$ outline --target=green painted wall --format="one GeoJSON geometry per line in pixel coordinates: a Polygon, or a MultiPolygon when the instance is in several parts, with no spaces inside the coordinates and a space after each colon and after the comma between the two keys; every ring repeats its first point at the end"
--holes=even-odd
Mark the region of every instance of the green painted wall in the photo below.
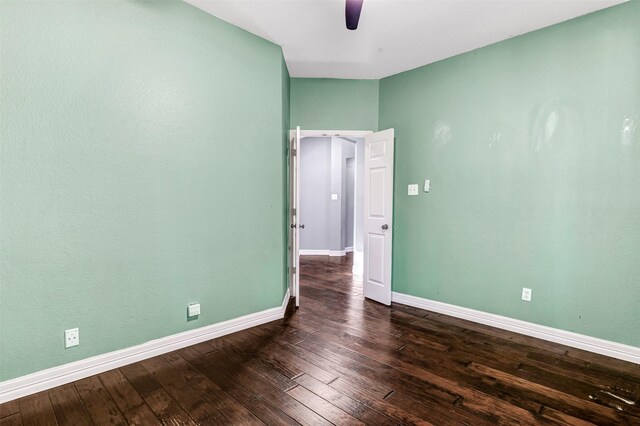
{"type": "Polygon", "coordinates": [[[354,80],[299,78],[291,78],[291,114],[290,118],[291,126],[298,126],[306,130],[378,130],[378,118],[379,84],[378,80],[354,80]]]}
{"type": "Polygon", "coordinates": [[[380,85],[380,128],[396,128],[396,181],[393,290],[640,347],[640,88],[640,2],[632,2],[381,80],[380,85]],[[408,198],[407,183],[421,183],[429,177],[433,191],[408,198]],[[522,287],[533,288],[533,302],[519,300],[522,287]]]}
{"type": "Polygon", "coordinates": [[[289,116],[283,90],[286,85],[280,48],[179,1],[146,2],[136,1],[49,2],[1,1],[0,6],[1,51],[0,274],[0,381],[9,378],[281,305],[285,279],[283,227],[285,220],[283,133],[289,116]],[[63,349],[63,330],[80,327],[80,347],[63,349]],[[200,301],[203,312],[197,320],[186,322],[186,304],[200,301]]]}

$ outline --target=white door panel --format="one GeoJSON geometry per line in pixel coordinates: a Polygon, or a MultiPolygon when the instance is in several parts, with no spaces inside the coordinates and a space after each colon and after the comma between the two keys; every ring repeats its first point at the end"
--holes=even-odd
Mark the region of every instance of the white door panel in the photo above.
{"type": "Polygon", "coordinates": [[[369,202],[369,218],[385,218],[385,204],[384,200],[385,194],[383,190],[377,190],[384,187],[385,181],[386,168],[371,168],[369,171],[371,192],[369,202]]]}
{"type": "Polygon", "coordinates": [[[389,129],[366,136],[365,141],[365,175],[364,190],[365,194],[364,247],[364,296],[387,305],[391,304],[391,277],[393,220],[392,216],[393,204],[393,165],[394,143],[394,129],[389,129]]]}
{"type": "Polygon", "coordinates": [[[369,275],[369,282],[380,286],[384,286],[384,235],[370,233],[369,236],[369,248],[367,260],[369,275]]]}

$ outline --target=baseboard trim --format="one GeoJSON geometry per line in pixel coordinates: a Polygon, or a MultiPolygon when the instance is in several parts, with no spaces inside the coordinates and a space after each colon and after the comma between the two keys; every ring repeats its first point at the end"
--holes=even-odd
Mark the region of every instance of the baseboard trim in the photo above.
{"type": "Polygon", "coordinates": [[[214,324],[165,337],[127,348],[95,356],[37,372],[0,383],[0,404],[19,398],[78,380],[116,368],[222,336],[283,318],[289,302],[289,290],[287,290],[281,306],[273,308],[214,324]]]}
{"type": "Polygon", "coordinates": [[[329,250],[320,250],[306,249],[302,250],[303,249],[299,250],[299,254],[302,256],[310,255],[319,256],[328,256],[330,252],[329,250]]]}
{"type": "Polygon", "coordinates": [[[299,252],[300,256],[329,256],[333,257],[344,256],[346,255],[346,250],[336,251],[326,250],[300,249],[299,252]]]}
{"type": "Polygon", "coordinates": [[[396,292],[392,292],[392,302],[398,303],[443,314],[514,332],[584,350],[635,363],[640,365],[640,348],[580,334],[524,321],[449,304],[396,292]]]}
{"type": "Polygon", "coordinates": [[[353,247],[345,247],[345,252],[348,253],[352,252],[354,251],[353,247]]]}

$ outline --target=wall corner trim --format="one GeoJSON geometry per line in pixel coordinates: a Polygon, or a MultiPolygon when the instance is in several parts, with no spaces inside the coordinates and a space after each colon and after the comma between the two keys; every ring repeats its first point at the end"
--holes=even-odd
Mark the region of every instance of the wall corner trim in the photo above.
{"type": "Polygon", "coordinates": [[[0,383],[0,404],[19,398],[59,386],[113,369],[212,339],[283,318],[290,298],[289,290],[286,291],[281,307],[276,307],[195,329],[157,339],[138,345],[84,359],[5,381],[0,383]]]}
{"type": "Polygon", "coordinates": [[[436,301],[396,292],[392,292],[392,302],[402,304],[451,316],[545,340],[584,350],[634,363],[640,364],[640,348],[589,336],[515,319],[436,301]]]}

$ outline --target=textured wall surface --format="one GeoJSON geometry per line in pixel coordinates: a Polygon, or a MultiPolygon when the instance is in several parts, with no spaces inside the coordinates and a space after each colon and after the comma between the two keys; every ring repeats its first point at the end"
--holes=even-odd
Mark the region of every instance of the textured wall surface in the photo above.
{"type": "Polygon", "coordinates": [[[283,129],[288,127],[288,107],[283,90],[287,83],[280,48],[179,1],[145,2],[49,2],[1,1],[0,6],[1,51],[0,288],[0,381],[13,377],[281,305],[285,280],[283,224],[286,224],[283,129]],[[80,347],[63,349],[63,329],[80,328],[80,347]],[[186,306],[191,302],[201,302],[202,314],[196,321],[186,321],[186,306]]]}
{"type": "Polygon", "coordinates": [[[352,80],[301,78],[291,78],[291,127],[299,126],[304,130],[378,130],[378,105],[379,95],[378,88],[379,84],[378,80],[352,80]]]}
{"type": "Polygon", "coordinates": [[[380,84],[380,128],[396,128],[396,178],[393,288],[400,292],[633,345],[640,346],[640,115],[640,2],[632,2],[382,80],[380,84]],[[431,179],[431,193],[407,197],[407,183],[422,183],[425,178],[431,179]],[[534,289],[531,304],[520,300],[522,286],[534,289]]]}

